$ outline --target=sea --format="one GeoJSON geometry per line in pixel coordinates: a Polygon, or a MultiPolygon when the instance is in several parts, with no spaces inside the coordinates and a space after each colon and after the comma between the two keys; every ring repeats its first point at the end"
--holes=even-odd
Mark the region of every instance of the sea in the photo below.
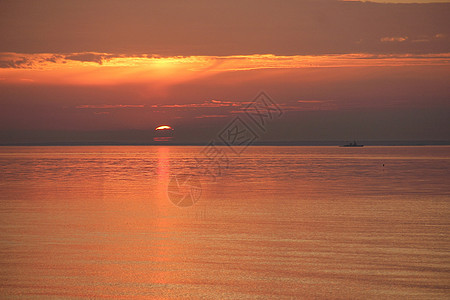
{"type": "Polygon", "coordinates": [[[102,299],[106,298],[139,299],[450,299],[450,146],[377,146],[357,148],[302,146],[253,146],[230,149],[226,146],[2,146],[0,150],[0,299],[102,299]]]}

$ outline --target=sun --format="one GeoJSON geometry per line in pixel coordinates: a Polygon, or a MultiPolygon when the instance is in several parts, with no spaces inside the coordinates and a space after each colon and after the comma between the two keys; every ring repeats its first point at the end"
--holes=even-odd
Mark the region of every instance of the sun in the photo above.
{"type": "Polygon", "coordinates": [[[161,125],[156,128],[154,129],[157,130],[174,130],[171,126],[167,125],[161,125]]]}

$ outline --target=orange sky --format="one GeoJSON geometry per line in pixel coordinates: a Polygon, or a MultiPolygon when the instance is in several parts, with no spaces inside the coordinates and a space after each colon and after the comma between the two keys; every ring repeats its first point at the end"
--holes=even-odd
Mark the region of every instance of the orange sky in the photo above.
{"type": "Polygon", "coordinates": [[[92,139],[106,131],[113,132],[111,139],[119,142],[132,131],[146,131],[165,123],[185,129],[183,140],[206,140],[234,115],[238,114],[262,90],[266,91],[287,114],[266,138],[288,140],[372,139],[449,140],[449,114],[450,4],[390,4],[332,1],[218,1],[214,2],[136,1],[133,5],[118,1],[44,1],[38,4],[32,1],[4,1],[0,3],[0,101],[3,108],[0,114],[0,142],[59,140],[64,134],[69,140],[83,132],[91,132],[92,139]]]}
{"type": "Polygon", "coordinates": [[[12,67],[0,69],[0,79],[7,83],[24,83],[78,85],[113,85],[131,83],[158,83],[163,86],[169,86],[173,84],[210,76],[225,72],[272,69],[277,70],[315,68],[343,68],[354,67],[358,68],[379,67],[434,66],[447,66],[450,61],[450,53],[412,55],[408,54],[388,54],[380,55],[366,54],[316,55],[278,56],[270,54],[262,54],[231,56],[213,56],[163,57],[144,55],[129,56],[122,54],[95,53],[56,54],[43,53],[39,54],[28,54],[6,53],[0,54],[3,64],[12,67]]]}

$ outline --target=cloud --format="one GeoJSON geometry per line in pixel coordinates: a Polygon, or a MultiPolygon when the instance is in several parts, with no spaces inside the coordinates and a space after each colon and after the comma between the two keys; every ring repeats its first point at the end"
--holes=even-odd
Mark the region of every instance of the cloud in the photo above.
{"type": "MultiPolygon", "coordinates": [[[[132,55],[99,53],[94,55],[92,53],[65,55],[50,53],[31,54],[11,53],[0,53],[0,77],[5,79],[0,84],[23,84],[23,78],[33,80],[34,85],[107,86],[132,85],[146,86],[145,93],[164,97],[170,88],[186,84],[203,79],[213,79],[224,74],[228,84],[238,84],[243,76],[237,76],[237,72],[249,74],[248,80],[262,79],[267,73],[275,74],[300,69],[336,68],[394,67],[415,66],[447,66],[450,57],[450,53],[418,54],[380,54],[354,53],[342,55],[294,56],[278,56],[271,54],[241,55],[235,56],[214,56],[162,57],[139,54],[132,55]],[[77,58],[79,60],[67,59],[67,57],[77,58]]],[[[242,104],[213,99],[208,102],[195,104],[199,106],[207,106],[211,107],[240,105],[242,104]]]]}
{"type": "MultiPolygon", "coordinates": [[[[150,105],[140,104],[88,104],[78,105],[74,108],[81,109],[108,109],[106,110],[115,109],[140,108],[148,108],[153,110],[158,109],[168,109],[166,110],[181,109],[185,110],[194,109],[231,109],[242,108],[250,103],[245,101],[240,102],[234,101],[210,100],[206,100],[206,101],[199,103],[168,104],[154,104],[150,105]]],[[[218,114],[215,115],[209,114],[207,115],[203,115],[197,118],[216,117],[221,116],[218,114]]]]}
{"type": "Polygon", "coordinates": [[[438,34],[426,35],[415,35],[411,37],[406,36],[388,37],[384,37],[380,39],[381,42],[386,43],[401,43],[403,42],[410,41],[413,43],[427,43],[435,41],[438,41],[446,39],[447,35],[442,33],[436,33],[438,34]]]}
{"type": "Polygon", "coordinates": [[[408,37],[406,36],[404,37],[384,37],[379,40],[382,42],[404,42],[408,40],[408,37]]]}
{"type": "Polygon", "coordinates": [[[31,63],[27,57],[25,56],[21,56],[14,53],[0,53],[0,68],[22,68],[31,67],[31,63]]]}
{"type": "Polygon", "coordinates": [[[428,43],[432,42],[437,41],[437,42],[445,40],[447,37],[447,35],[442,33],[437,33],[439,34],[431,35],[420,35],[416,37],[416,38],[411,41],[414,43],[428,43]]]}
{"type": "Polygon", "coordinates": [[[67,55],[64,56],[64,59],[69,60],[73,60],[83,62],[93,62],[97,63],[101,65],[102,64],[104,60],[108,60],[117,56],[111,54],[97,53],[90,52],[87,52],[83,53],[78,53],[67,55]]]}
{"type": "Polygon", "coordinates": [[[66,64],[71,61],[94,63],[101,65],[106,61],[116,58],[124,57],[120,54],[97,53],[91,52],[62,54],[50,53],[38,53],[34,54],[6,52],[4,53],[0,53],[0,68],[16,68],[35,69],[44,68],[50,65],[66,64]]]}
{"type": "MultiPolygon", "coordinates": [[[[229,116],[232,114],[241,114],[245,112],[245,108],[253,101],[230,101],[208,100],[201,103],[168,104],[155,105],[151,105],[150,108],[167,109],[165,110],[181,109],[186,111],[190,110],[205,111],[207,110],[209,113],[193,117],[198,119],[205,118],[216,118],[229,116]],[[218,112],[216,113],[210,113],[212,112],[218,112]]],[[[334,100],[300,100],[288,104],[284,103],[279,105],[283,111],[292,111],[290,112],[299,111],[324,110],[334,110],[338,107],[334,100]]]]}
{"type": "Polygon", "coordinates": [[[150,107],[157,108],[209,108],[230,107],[241,107],[245,105],[247,105],[251,102],[236,102],[230,101],[210,100],[206,100],[205,102],[199,103],[176,104],[167,104],[153,105],[150,107]]]}
{"type": "Polygon", "coordinates": [[[296,102],[301,103],[308,103],[306,104],[313,103],[321,103],[333,101],[334,100],[299,100],[296,102]]]}
{"type": "Polygon", "coordinates": [[[230,115],[227,115],[224,114],[220,115],[207,115],[195,116],[194,118],[198,119],[211,118],[219,118],[230,117],[230,115]]]}
{"type": "MultiPolygon", "coordinates": [[[[87,52],[87,53],[58,54],[46,53],[33,54],[15,53],[0,53],[0,68],[39,69],[73,69],[73,67],[88,67],[101,69],[106,67],[143,68],[156,70],[160,73],[165,70],[177,71],[184,70],[192,73],[199,72],[235,71],[265,69],[275,69],[342,66],[349,65],[365,65],[372,64],[376,60],[385,64],[388,62],[393,63],[393,59],[404,64],[416,64],[418,59],[422,60],[432,58],[434,62],[439,58],[448,58],[449,53],[426,54],[387,54],[353,53],[338,55],[329,55],[305,56],[301,55],[291,56],[279,56],[271,54],[240,55],[232,56],[216,56],[162,57],[153,55],[141,54],[130,55],[120,54],[87,52]]],[[[387,42],[400,42],[409,38],[405,37],[385,37],[380,40],[387,42]]],[[[442,39],[447,36],[439,34],[434,38],[442,39]]]]}
{"type": "Polygon", "coordinates": [[[140,105],[124,104],[117,104],[115,105],[80,105],[76,106],[76,108],[81,109],[108,109],[127,108],[144,108],[145,106],[146,105],[138,104],[140,105]]]}
{"type": "Polygon", "coordinates": [[[289,104],[280,104],[280,108],[281,107],[283,111],[289,111],[293,112],[300,111],[314,111],[335,110],[339,108],[339,107],[335,101],[333,100],[298,100],[297,103],[289,104]]]}

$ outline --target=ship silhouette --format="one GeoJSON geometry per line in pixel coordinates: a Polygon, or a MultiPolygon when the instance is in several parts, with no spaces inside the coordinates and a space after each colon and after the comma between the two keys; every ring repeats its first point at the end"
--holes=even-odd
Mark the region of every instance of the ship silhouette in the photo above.
{"type": "Polygon", "coordinates": [[[356,141],[353,141],[353,143],[350,142],[350,143],[343,145],[339,146],[342,147],[363,147],[365,146],[361,144],[357,144],[356,141]]]}

